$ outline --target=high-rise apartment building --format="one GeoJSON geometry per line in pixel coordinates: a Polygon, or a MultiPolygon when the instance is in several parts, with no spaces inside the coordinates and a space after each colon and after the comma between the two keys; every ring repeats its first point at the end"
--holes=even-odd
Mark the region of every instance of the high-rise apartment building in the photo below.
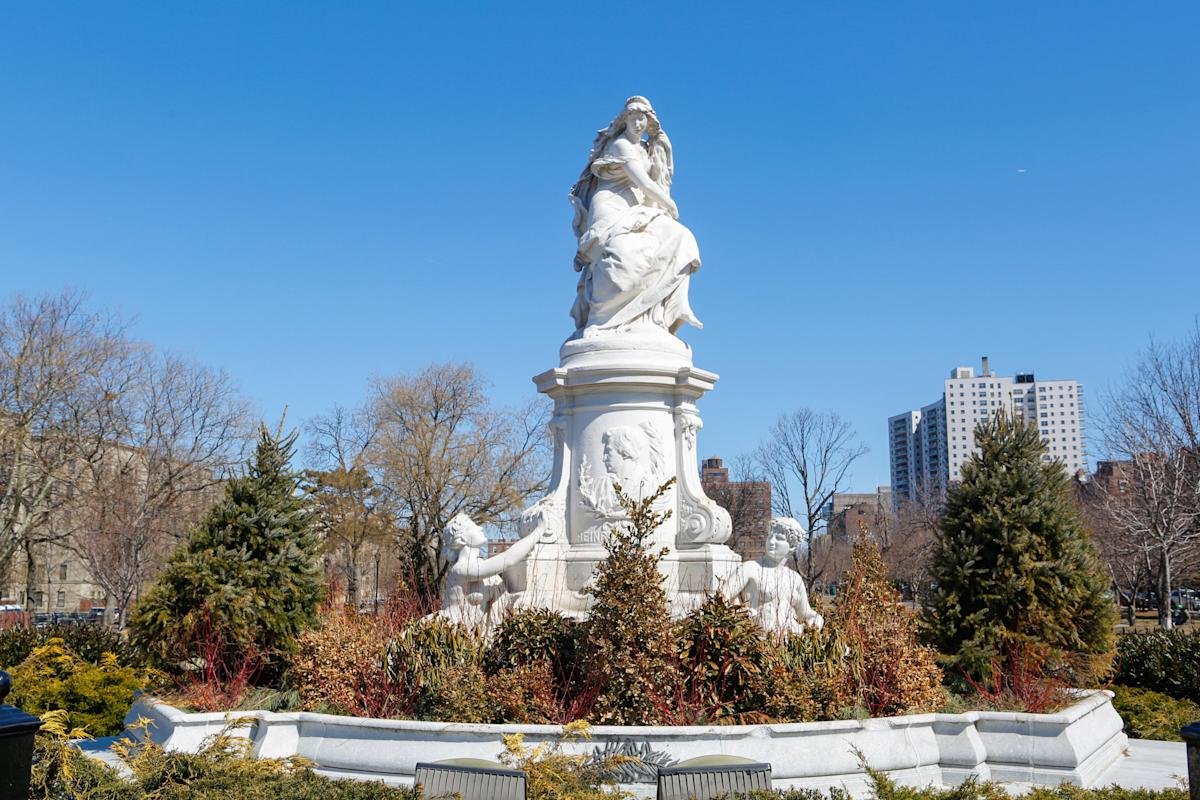
{"type": "Polygon", "coordinates": [[[888,428],[893,500],[895,504],[915,498],[924,492],[939,492],[961,479],[961,469],[970,454],[978,452],[973,434],[978,423],[1002,410],[1015,418],[1036,422],[1047,449],[1045,461],[1059,460],[1072,476],[1087,465],[1083,434],[1083,386],[1074,380],[1037,380],[1032,373],[997,377],[984,356],[979,376],[969,367],[956,367],[945,381],[941,398],[917,411],[911,411],[888,418],[888,428]]]}

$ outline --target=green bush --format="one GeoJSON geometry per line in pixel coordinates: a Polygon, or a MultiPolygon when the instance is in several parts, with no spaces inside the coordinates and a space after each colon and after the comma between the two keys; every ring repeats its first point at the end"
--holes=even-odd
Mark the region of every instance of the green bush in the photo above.
{"type": "Polygon", "coordinates": [[[599,562],[588,589],[594,599],[581,656],[587,665],[589,689],[597,692],[588,717],[601,724],[634,725],[663,724],[678,685],[675,667],[675,642],[659,563],[665,551],[651,551],[647,546],[653,532],[670,516],[671,511],[659,512],[654,508],[674,482],[674,477],[645,499],[634,500],[617,489],[618,498],[628,520],[614,524],[605,541],[608,557],[599,562]]]}
{"type": "Polygon", "coordinates": [[[487,704],[486,678],[482,668],[483,649],[480,641],[464,626],[435,617],[411,622],[404,626],[395,640],[389,644],[385,658],[385,669],[389,679],[406,702],[402,702],[408,713],[418,719],[470,722],[491,722],[492,711],[487,704]]]}
{"type": "Polygon", "coordinates": [[[578,654],[584,631],[579,622],[549,609],[528,609],[515,612],[503,620],[492,636],[485,657],[485,666],[488,673],[493,674],[503,669],[519,668],[537,663],[546,663],[551,667],[559,684],[565,689],[575,682],[579,666],[578,654]]]}
{"type": "Polygon", "coordinates": [[[1115,681],[1125,686],[1154,690],[1178,699],[1200,703],[1200,631],[1190,633],[1177,630],[1126,634],[1118,637],[1115,670],[1115,681]]]}
{"type": "Polygon", "coordinates": [[[852,682],[846,678],[852,666],[846,654],[850,649],[843,638],[830,625],[821,630],[810,630],[800,635],[791,635],[782,640],[772,658],[772,677],[768,680],[774,690],[766,697],[766,709],[773,718],[785,721],[805,721],[843,718],[848,707],[857,703],[852,682]]]}
{"type": "Polygon", "coordinates": [[[61,638],[70,650],[89,663],[98,664],[106,652],[113,654],[122,666],[140,666],[144,663],[143,654],[138,651],[117,631],[101,625],[86,624],[69,626],[50,626],[43,632],[43,641],[52,638],[61,638]]]}
{"type": "Polygon", "coordinates": [[[1177,699],[1155,691],[1114,685],[1114,707],[1125,722],[1125,731],[1131,738],[1182,741],[1178,731],[1184,726],[1200,719],[1200,704],[1187,700],[1177,699]]]}
{"type": "Polygon", "coordinates": [[[130,667],[122,667],[111,653],[101,656],[99,664],[91,664],[69,650],[61,639],[54,638],[34,649],[27,659],[12,671],[13,686],[12,703],[28,713],[39,714],[54,710],[66,710],[71,725],[85,730],[93,736],[115,735],[124,729],[123,721],[134,700],[134,693],[146,684],[148,676],[130,667]]]}
{"type": "Polygon", "coordinates": [[[695,611],[678,624],[680,670],[684,697],[696,704],[714,721],[734,717],[743,722],[756,721],[746,718],[746,714],[762,714],[765,722],[764,699],[773,689],[766,685],[771,647],[763,631],[743,605],[726,600],[721,594],[711,596],[695,611]]]}
{"type": "Polygon", "coordinates": [[[10,670],[27,658],[34,648],[44,643],[42,635],[34,628],[22,626],[13,626],[0,630],[0,669],[10,670]]]}
{"type": "MultiPolygon", "coordinates": [[[[874,800],[1012,800],[1017,797],[1023,800],[1188,800],[1188,792],[1183,787],[1159,790],[1141,789],[1128,789],[1116,786],[1086,789],[1064,783],[1054,787],[1034,787],[1016,795],[1011,795],[998,783],[969,780],[955,787],[943,788],[903,786],[896,783],[882,773],[870,772],[871,788],[868,796],[874,800]]],[[[725,800],[852,800],[844,789],[834,788],[827,794],[815,789],[798,789],[767,791],[757,790],[745,795],[721,798],[725,800]]]]}

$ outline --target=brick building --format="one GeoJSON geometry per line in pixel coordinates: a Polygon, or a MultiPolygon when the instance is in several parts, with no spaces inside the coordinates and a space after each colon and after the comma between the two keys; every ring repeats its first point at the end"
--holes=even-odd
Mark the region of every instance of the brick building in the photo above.
{"type": "Polygon", "coordinates": [[[752,559],[761,556],[764,551],[772,514],[771,501],[771,484],[761,481],[730,481],[729,469],[723,465],[722,458],[712,457],[702,461],[701,480],[705,494],[727,510],[730,514],[733,525],[733,534],[729,543],[732,548],[745,558],[752,559]]]}
{"type": "Polygon", "coordinates": [[[891,487],[879,487],[875,493],[836,493],[822,511],[826,524],[826,531],[837,540],[848,541],[858,534],[861,522],[869,533],[878,533],[881,525],[885,524],[892,514],[893,501],[891,487]]]}

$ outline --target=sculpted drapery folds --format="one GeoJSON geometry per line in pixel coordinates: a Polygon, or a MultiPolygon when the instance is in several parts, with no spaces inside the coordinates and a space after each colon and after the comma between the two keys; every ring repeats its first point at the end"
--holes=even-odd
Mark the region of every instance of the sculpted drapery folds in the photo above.
{"type": "Polygon", "coordinates": [[[639,96],[628,98],[620,114],[596,136],[588,162],[569,196],[575,209],[573,229],[578,241],[574,268],[581,273],[571,314],[576,324],[576,336],[587,336],[652,324],[673,333],[685,322],[701,327],[688,302],[689,277],[701,266],[698,248],[693,234],[678,221],[678,209],[670,196],[673,168],[671,144],[648,100],[639,96]]]}

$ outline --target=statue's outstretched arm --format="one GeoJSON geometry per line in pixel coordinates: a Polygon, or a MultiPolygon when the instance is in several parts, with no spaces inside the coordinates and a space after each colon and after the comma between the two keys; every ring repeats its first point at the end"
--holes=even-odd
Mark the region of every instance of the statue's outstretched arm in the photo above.
{"type": "Polygon", "coordinates": [[[478,579],[498,575],[510,567],[524,560],[532,550],[537,541],[537,536],[525,536],[514,543],[505,551],[497,555],[484,559],[477,559],[466,565],[460,570],[455,570],[460,574],[472,579],[478,579]]]}

